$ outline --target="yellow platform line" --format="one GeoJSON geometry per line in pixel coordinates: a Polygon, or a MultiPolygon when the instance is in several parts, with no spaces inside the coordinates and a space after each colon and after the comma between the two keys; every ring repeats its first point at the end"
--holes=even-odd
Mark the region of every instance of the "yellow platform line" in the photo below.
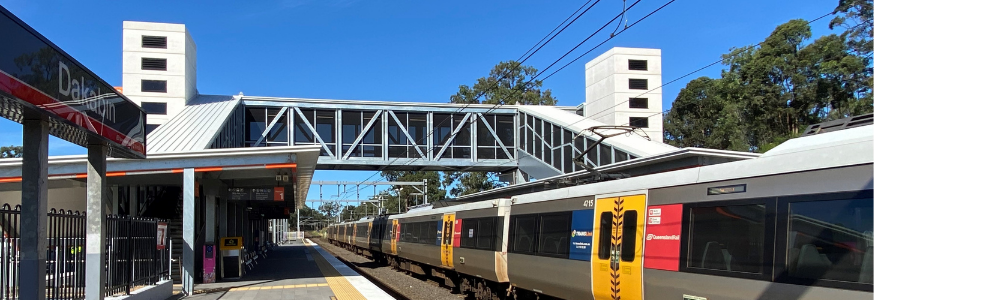
{"type": "Polygon", "coordinates": [[[282,289],[302,288],[311,287],[317,287],[328,286],[328,284],[306,284],[302,285],[293,285],[271,286],[261,286],[247,287],[233,288],[229,291],[240,291],[259,290],[282,289]]]}
{"type": "Polygon", "coordinates": [[[324,257],[311,246],[306,245],[307,248],[313,257],[315,262],[320,269],[326,280],[328,285],[333,293],[335,298],[331,299],[344,300],[363,300],[367,299],[363,295],[326,261],[324,257]]]}

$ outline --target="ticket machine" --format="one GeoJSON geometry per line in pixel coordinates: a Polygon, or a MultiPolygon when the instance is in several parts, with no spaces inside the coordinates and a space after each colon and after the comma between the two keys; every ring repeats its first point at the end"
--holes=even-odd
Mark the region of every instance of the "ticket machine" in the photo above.
{"type": "Polygon", "coordinates": [[[221,269],[221,277],[225,279],[242,277],[244,271],[242,266],[244,266],[242,253],[243,249],[243,242],[242,237],[223,237],[220,242],[219,252],[222,254],[221,269]]]}
{"type": "Polygon", "coordinates": [[[203,283],[214,283],[216,280],[216,251],[215,249],[216,245],[204,245],[203,254],[204,252],[203,261],[203,283]]]}

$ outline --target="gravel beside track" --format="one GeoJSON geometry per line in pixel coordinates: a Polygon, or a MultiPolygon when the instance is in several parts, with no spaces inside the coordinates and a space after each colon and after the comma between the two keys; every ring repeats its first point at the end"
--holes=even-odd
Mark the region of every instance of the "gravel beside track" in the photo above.
{"type": "Polygon", "coordinates": [[[416,275],[411,275],[395,270],[388,266],[376,263],[366,258],[331,244],[321,237],[309,237],[312,241],[373,281],[378,281],[382,287],[388,287],[398,294],[413,300],[458,300],[467,299],[463,295],[451,293],[451,288],[444,286],[439,278],[416,275]]]}

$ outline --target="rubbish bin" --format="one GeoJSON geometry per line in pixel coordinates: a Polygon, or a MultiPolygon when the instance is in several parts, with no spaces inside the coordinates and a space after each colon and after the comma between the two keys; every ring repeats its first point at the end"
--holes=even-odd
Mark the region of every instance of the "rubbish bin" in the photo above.
{"type": "Polygon", "coordinates": [[[243,255],[242,257],[243,242],[242,237],[225,237],[221,239],[219,250],[222,255],[221,268],[221,278],[225,279],[242,277],[243,273],[243,255]]]}

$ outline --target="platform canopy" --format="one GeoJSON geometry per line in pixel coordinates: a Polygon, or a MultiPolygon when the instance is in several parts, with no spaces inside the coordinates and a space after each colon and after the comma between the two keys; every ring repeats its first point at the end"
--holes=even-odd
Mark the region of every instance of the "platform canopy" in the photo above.
{"type": "Polygon", "coordinates": [[[0,6],[0,30],[3,41],[0,45],[0,116],[22,124],[25,118],[46,118],[50,125],[50,134],[83,147],[98,142],[109,145],[111,157],[132,158],[143,158],[146,154],[146,113],[137,105],[64,51],[5,9],[0,6]]]}

